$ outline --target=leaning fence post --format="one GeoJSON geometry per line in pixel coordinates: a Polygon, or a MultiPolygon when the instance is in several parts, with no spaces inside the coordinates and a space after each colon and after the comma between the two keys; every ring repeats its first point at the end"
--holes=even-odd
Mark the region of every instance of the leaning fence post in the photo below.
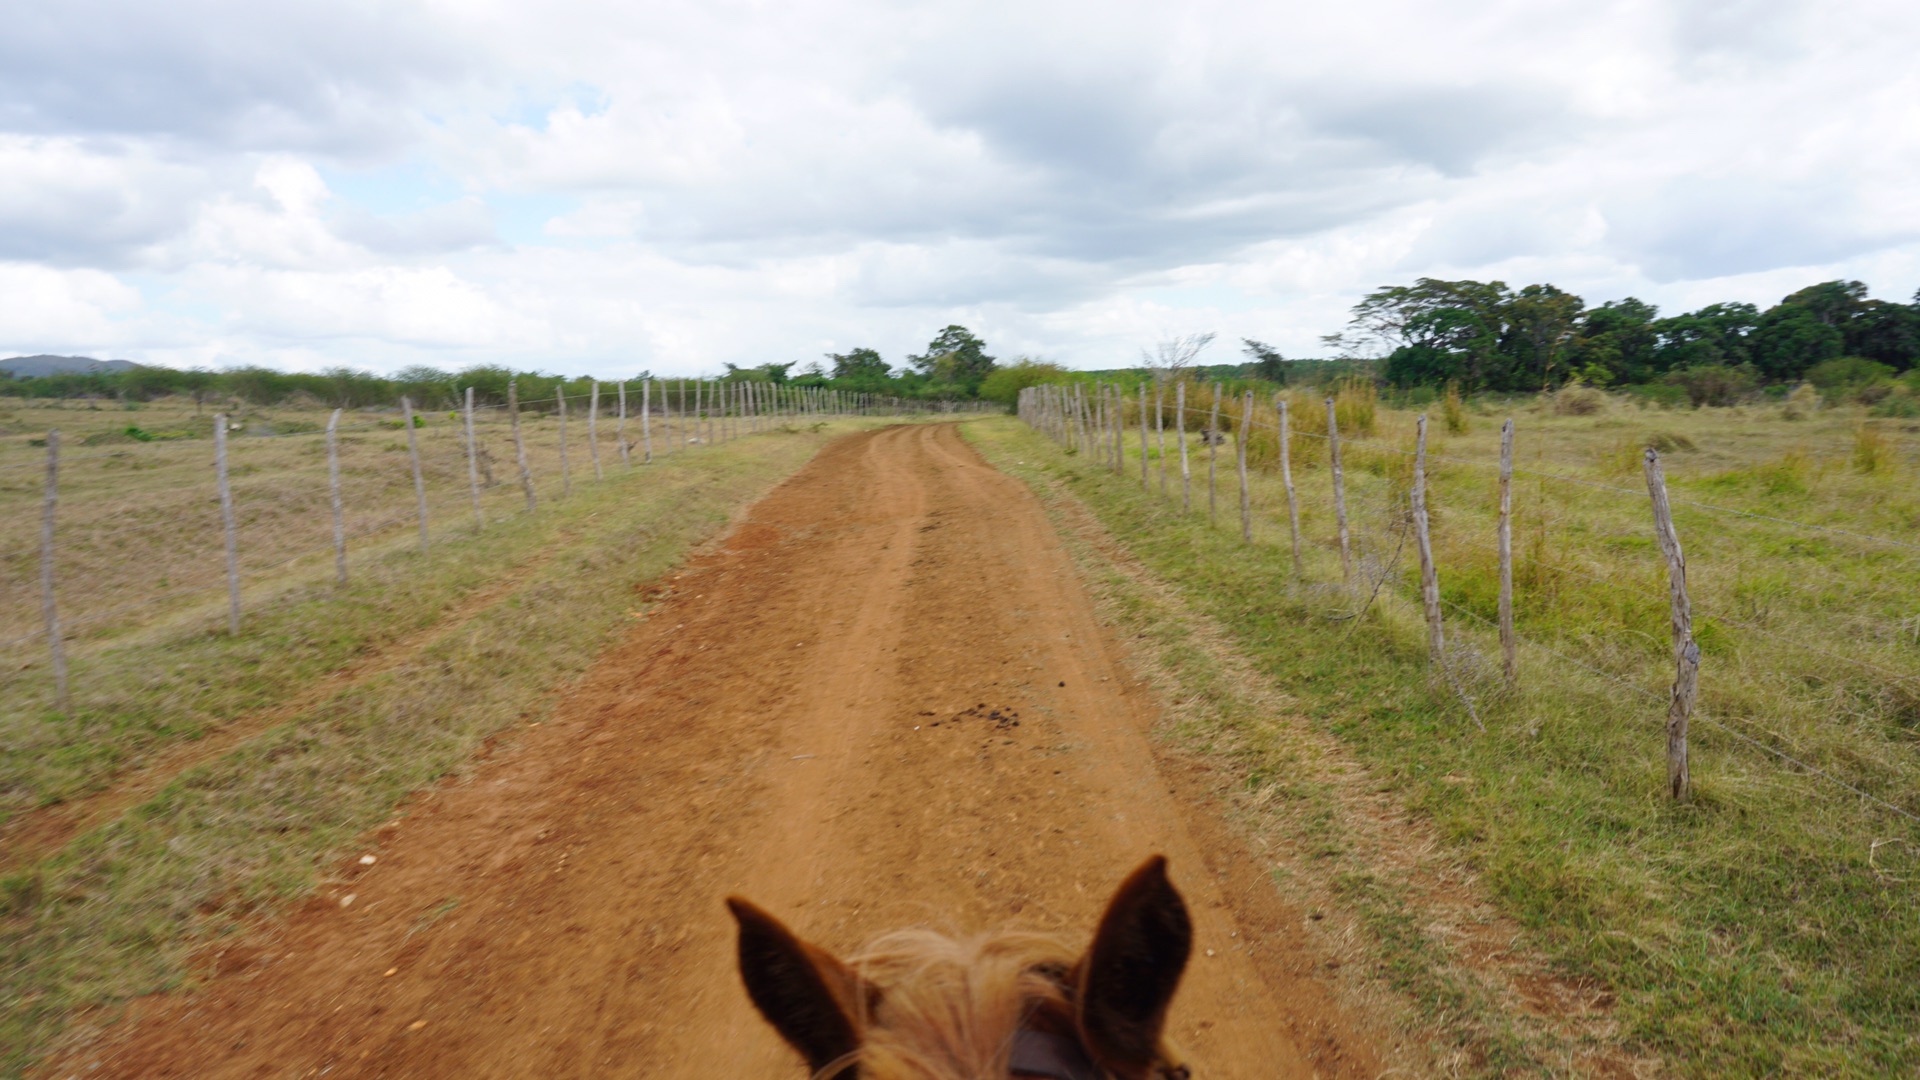
{"type": "Polygon", "coordinates": [[[216,476],[223,523],[229,598],[229,617],[230,633],[237,636],[240,632],[241,612],[240,586],[237,559],[236,525],[229,479],[227,452],[228,416],[224,413],[216,414],[215,447],[216,476]]]}
{"type": "Polygon", "coordinates": [[[597,438],[597,425],[598,401],[600,388],[596,379],[591,384],[588,426],[589,448],[596,481],[604,480],[597,438]]]}
{"type": "Polygon", "coordinates": [[[327,443],[330,497],[337,584],[344,587],[348,581],[343,505],[341,489],[337,431],[343,409],[337,408],[331,414],[327,428],[327,443]]]}
{"type": "Polygon", "coordinates": [[[465,389],[465,413],[464,418],[469,478],[470,494],[476,521],[476,531],[484,529],[484,518],[481,505],[477,461],[478,455],[474,424],[474,388],[470,386],[465,389]]]}
{"type": "Polygon", "coordinates": [[[1243,392],[1243,412],[1240,430],[1237,440],[1237,458],[1243,543],[1251,543],[1251,527],[1250,496],[1247,465],[1247,446],[1252,428],[1253,392],[1248,390],[1243,392]]]}
{"type": "Polygon", "coordinates": [[[525,443],[521,429],[517,395],[517,380],[510,378],[508,386],[508,408],[512,435],[516,450],[516,457],[519,475],[525,498],[527,510],[530,512],[536,509],[536,497],[529,467],[525,443]]]}
{"type": "Polygon", "coordinates": [[[1283,394],[1275,394],[1275,401],[1279,425],[1278,433],[1280,466],[1288,503],[1292,555],[1296,578],[1305,578],[1301,550],[1299,513],[1297,494],[1290,468],[1290,419],[1289,402],[1283,394]]]}
{"type": "MultiPolygon", "coordinates": [[[[642,380],[642,399],[641,420],[643,444],[643,464],[650,464],[653,457],[650,418],[651,414],[650,391],[652,378],[642,380]]],[[[663,395],[663,419],[664,417],[665,399],[663,395]]]]}
{"type": "Polygon", "coordinates": [[[1348,523],[1344,493],[1344,484],[1335,399],[1328,396],[1326,403],[1332,484],[1339,545],[1343,568],[1343,580],[1351,583],[1353,571],[1348,523]]]}
{"type": "Polygon", "coordinates": [[[1517,682],[1517,652],[1513,618],[1513,592],[1511,526],[1511,489],[1515,427],[1513,419],[1507,418],[1502,427],[1499,491],[1498,547],[1500,586],[1498,605],[1499,629],[1502,647],[1504,676],[1509,685],[1517,682]]]}
{"type": "Polygon", "coordinates": [[[1209,507],[1210,525],[1217,527],[1217,486],[1216,482],[1217,446],[1223,437],[1219,427],[1220,399],[1223,385],[1217,382],[1213,386],[1213,398],[1207,439],[1209,451],[1209,507]]]}
{"type": "Polygon", "coordinates": [[[1670,582],[1671,624],[1676,668],[1667,723],[1667,755],[1669,794],[1676,801],[1686,801],[1691,793],[1687,730],[1697,692],[1700,652],[1692,634],[1685,557],[1675,531],[1658,452],[1648,447],[1644,457],[1646,477],[1651,498],[1657,540],[1668,565],[1670,582]]]}
{"type": "Polygon", "coordinates": [[[417,442],[413,411],[408,397],[402,396],[403,421],[407,432],[409,452],[417,501],[421,553],[426,554],[429,548],[428,516],[426,495],[417,442]]]}
{"type": "Polygon", "coordinates": [[[567,417],[565,391],[565,384],[561,383],[556,392],[558,416],[558,443],[559,463],[563,481],[563,498],[570,496],[571,490],[570,472],[567,451],[567,417]]]}
{"type": "Polygon", "coordinates": [[[49,431],[46,441],[47,457],[40,554],[43,613],[49,643],[51,668],[54,681],[56,708],[64,714],[70,711],[69,679],[62,634],[57,610],[55,582],[55,533],[58,481],[59,432],[55,429],[49,431]]]}
{"type": "Polygon", "coordinates": [[[1426,489],[1427,419],[1424,413],[1418,416],[1416,426],[1417,434],[1411,502],[1420,566],[1422,599],[1428,624],[1430,659],[1436,665],[1444,664],[1445,660],[1442,618],[1437,573],[1431,545],[1426,489]]]}

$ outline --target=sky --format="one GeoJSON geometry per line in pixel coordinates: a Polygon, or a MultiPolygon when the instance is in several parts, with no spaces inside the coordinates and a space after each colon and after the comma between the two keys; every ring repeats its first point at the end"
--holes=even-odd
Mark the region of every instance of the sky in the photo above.
{"type": "Polygon", "coordinates": [[[1242,337],[1310,358],[1368,290],[1424,276],[1557,284],[1595,303],[1634,295],[1672,313],[1730,299],[1765,305],[1816,280],[1859,278],[1880,298],[1910,300],[1920,284],[1920,11],[1911,0],[1636,2],[1055,3],[627,2],[468,0],[3,1],[0,41],[0,355],[54,352],[178,366],[393,369],[490,363],[609,378],[692,375],[872,346],[897,365],[950,323],[968,326],[1002,359],[1026,355],[1078,368],[1126,367],[1161,340],[1210,331],[1220,336],[1203,362],[1237,361],[1242,337]]]}

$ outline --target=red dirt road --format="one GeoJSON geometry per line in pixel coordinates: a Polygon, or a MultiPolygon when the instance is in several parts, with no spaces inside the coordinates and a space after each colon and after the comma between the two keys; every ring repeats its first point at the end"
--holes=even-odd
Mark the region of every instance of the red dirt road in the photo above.
{"type": "Polygon", "coordinates": [[[1181,770],[1155,761],[1153,700],[1129,677],[1039,504],[1022,484],[988,467],[949,425],[896,428],[842,439],[757,505],[724,541],[692,563],[558,707],[555,722],[524,733],[465,782],[444,785],[367,843],[377,858],[302,911],[229,947],[201,988],[148,1000],[99,1043],[70,1053],[49,1075],[140,1077],[443,1077],[538,1076],[803,1077],[803,1069],[747,1004],[734,969],[724,894],[742,892],[830,949],[849,950],[881,931],[915,923],[961,932],[1015,925],[1085,936],[1111,887],[1146,854],[1164,851],[1197,919],[1196,955],[1175,1007],[1173,1030],[1203,1078],[1374,1074],[1379,1066],[1308,971],[1292,932],[1300,917],[1280,906],[1181,770]]]}

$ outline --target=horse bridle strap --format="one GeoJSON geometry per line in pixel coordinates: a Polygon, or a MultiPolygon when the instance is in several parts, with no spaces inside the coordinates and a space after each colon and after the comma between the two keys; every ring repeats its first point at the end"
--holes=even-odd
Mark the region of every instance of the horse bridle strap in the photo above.
{"type": "Polygon", "coordinates": [[[1107,1080],[1105,1073],[1094,1064],[1077,1041],[1041,1032],[1022,1030],[1014,1035],[1010,1060],[1010,1072],[1019,1076],[1046,1078],[1050,1080],[1107,1080]]]}

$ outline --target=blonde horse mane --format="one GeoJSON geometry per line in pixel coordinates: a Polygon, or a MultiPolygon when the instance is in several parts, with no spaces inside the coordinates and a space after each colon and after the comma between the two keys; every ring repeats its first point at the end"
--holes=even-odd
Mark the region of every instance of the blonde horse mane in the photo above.
{"type": "Polygon", "coordinates": [[[1009,1060],[1015,1035],[1023,1029],[1070,1037],[1074,1034],[1073,1008],[1062,986],[1078,955],[1053,935],[1012,932],[978,935],[961,941],[928,930],[904,930],[882,936],[846,962],[857,975],[880,990],[875,1003],[862,1002],[859,1021],[867,1037],[854,1059],[840,1061],[816,1074],[822,1080],[835,1076],[842,1067],[857,1062],[862,1080],[1002,1080],[1009,1075],[1009,1060]]]}

